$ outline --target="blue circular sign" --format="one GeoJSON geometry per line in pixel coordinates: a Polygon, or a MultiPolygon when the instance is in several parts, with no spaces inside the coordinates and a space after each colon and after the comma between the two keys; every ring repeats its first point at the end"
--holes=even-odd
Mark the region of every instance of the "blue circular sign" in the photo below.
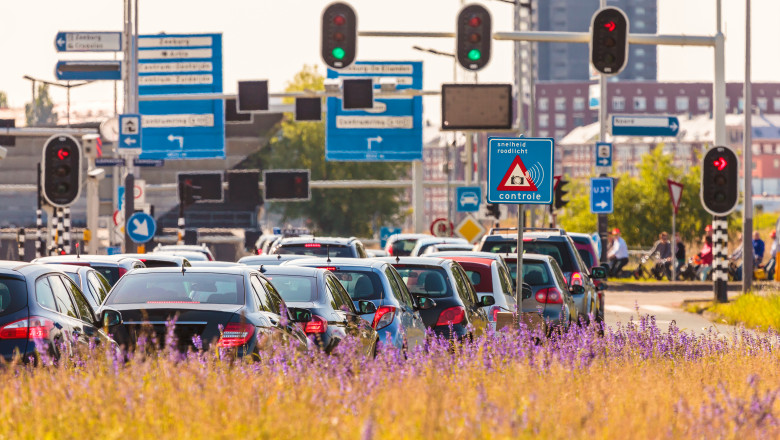
{"type": "Polygon", "coordinates": [[[127,233],[131,240],[139,244],[148,242],[154,237],[156,230],[156,223],[153,217],[143,212],[135,212],[128,220],[125,225],[127,233]]]}

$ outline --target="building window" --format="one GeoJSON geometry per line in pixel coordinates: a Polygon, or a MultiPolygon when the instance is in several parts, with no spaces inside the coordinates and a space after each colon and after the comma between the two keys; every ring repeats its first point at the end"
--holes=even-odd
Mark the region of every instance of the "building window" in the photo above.
{"type": "Polygon", "coordinates": [[[645,8],[643,7],[635,7],[634,9],[635,15],[639,16],[640,15],[644,15],[645,13],[645,8]]]}
{"type": "Polygon", "coordinates": [[[738,108],[740,112],[744,111],[744,100],[743,98],[739,98],[738,101],[738,108]]]}
{"type": "Polygon", "coordinates": [[[768,107],[768,99],[764,97],[762,97],[757,99],[757,104],[759,108],[762,112],[766,112],[768,107]]]}
{"type": "Polygon", "coordinates": [[[538,120],[539,118],[539,127],[543,127],[545,128],[549,126],[549,115],[547,114],[540,114],[538,120]]]}
{"type": "Polygon", "coordinates": [[[566,115],[564,114],[555,114],[555,127],[558,128],[565,128],[566,126],[566,115]]]}
{"type": "Polygon", "coordinates": [[[542,137],[549,137],[549,131],[545,130],[540,130],[539,132],[539,136],[542,137]]]}
{"type": "Polygon", "coordinates": [[[780,97],[774,97],[773,100],[773,108],[775,112],[780,112],[780,97]]]}
{"type": "Polygon", "coordinates": [[[698,97],[697,100],[697,106],[698,110],[703,111],[709,111],[710,101],[709,97],[698,97]]]}
{"type": "Polygon", "coordinates": [[[638,96],[633,98],[633,109],[637,111],[645,111],[646,109],[646,98],[642,96],[638,96]]]}
{"type": "Polygon", "coordinates": [[[638,29],[644,29],[645,27],[645,22],[641,20],[637,20],[633,25],[634,26],[638,29]]]}
{"type": "Polygon", "coordinates": [[[667,109],[667,97],[663,96],[665,97],[655,97],[654,102],[654,104],[655,110],[660,111],[666,111],[667,109]]]}
{"type": "Polygon", "coordinates": [[[634,50],[634,55],[637,56],[644,56],[646,52],[644,48],[637,48],[635,49],[634,50]]]}
{"type": "Polygon", "coordinates": [[[574,97],[573,100],[572,107],[574,111],[583,111],[585,107],[585,98],[583,97],[574,97]]]}
{"type": "Polygon", "coordinates": [[[555,133],[555,138],[559,140],[565,137],[567,133],[565,130],[556,130],[555,133]]]}
{"type": "Polygon", "coordinates": [[[625,98],[621,96],[617,96],[612,98],[612,103],[613,111],[621,111],[625,110],[625,98]]]}
{"type": "Polygon", "coordinates": [[[538,101],[537,107],[539,111],[547,111],[549,107],[548,102],[548,98],[544,97],[546,98],[539,98],[538,101]]]}
{"type": "Polygon", "coordinates": [[[556,97],[555,100],[555,111],[566,111],[566,98],[564,97],[556,97]]]}
{"type": "Polygon", "coordinates": [[[577,127],[584,126],[584,118],[581,116],[575,116],[573,119],[573,125],[577,127]]]}
{"type": "Polygon", "coordinates": [[[680,112],[687,112],[689,108],[689,98],[684,96],[680,96],[676,97],[676,110],[680,112]]]}
{"type": "Polygon", "coordinates": [[[774,159],[773,162],[774,168],[780,168],[780,159],[774,159]]]}

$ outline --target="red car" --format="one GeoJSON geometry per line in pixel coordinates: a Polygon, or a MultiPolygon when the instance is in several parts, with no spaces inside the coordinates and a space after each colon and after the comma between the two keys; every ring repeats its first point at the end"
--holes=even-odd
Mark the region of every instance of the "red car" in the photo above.
{"type": "MultiPolygon", "coordinates": [[[[583,233],[575,233],[569,232],[568,234],[573,240],[576,248],[580,256],[589,268],[600,266],[600,260],[591,236],[583,233]]],[[[594,283],[598,293],[598,297],[602,311],[604,306],[604,291],[607,287],[606,280],[594,279],[594,283]]]]}

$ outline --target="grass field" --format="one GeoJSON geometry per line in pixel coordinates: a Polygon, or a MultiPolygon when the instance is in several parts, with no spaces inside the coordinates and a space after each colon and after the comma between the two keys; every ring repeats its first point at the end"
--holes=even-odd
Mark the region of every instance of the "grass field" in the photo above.
{"type": "Polygon", "coordinates": [[[334,357],[311,352],[303,354],[279,346],[258,362],[229,362],[212,352],[183,355],[169,351],[133,359],[126,363],[105,348],[87,349],[55,365],[31,367],[15,363],[0,369],[0,439],[119,438],[201,439],[246,438],[364,439],[573,438],[770,438],[780,436],[780,370],[776,335],[755,339],[748,335],[725,338],[713,334],[698,336],[677,331],[661,332],[648,317],[639,323],[608,330],[602,339],[591,329],[578,330],[535,346],[526,332],[492,333],[455,348],[439,341],[405,356],[394,350],[383,350],[375,360],[354,356],[348,343],[334,357]]]}
{"type": "Polygon", "coordinates": [[[771,329],[780,332],[780,293],[774,291],[757,294],[748,294],[739,296],[733,301],[721,304],[709,302],[689,305],[687,311],[696,313],[709,312],[719,321],[734,325],[740,325],[765,331],[771,329]]]}

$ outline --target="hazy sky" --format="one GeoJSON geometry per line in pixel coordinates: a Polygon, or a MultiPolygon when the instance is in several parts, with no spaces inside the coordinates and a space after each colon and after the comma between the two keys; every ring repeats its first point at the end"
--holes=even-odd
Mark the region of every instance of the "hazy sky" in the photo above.
{"type": "MultiPolygon", "coordinates": [[[[321,10],[330,2],[324,0],[140,0],[140,33],[189,33],[212,32],[223,33],[225,92],[234,92],[239,79],[269,79],[271,91],[281,91],[289,79],[305,64],[317,64],[324,73],[324,66],[319,57],[319,25],[321,10]]],[[[120,31],[122,24],[122,0],[2,0],[3,19],[0,28],[0,50],[3,55],[0,71],[0,89],[8,93],[11,106],[21,106],[31,98],[30,83],[22,78],[23,74],[53,81],[55,63],[61,59],[112,59],[112,54],[88,53],[57,54],[54,47],[54,38],[57,31],[120,31]]],[[[361,30],[407,30],[452,31],[461,0],[352,0],[361,30]]],[[[438,89],[441,83],[452,80],[452,62],[450,58],[426,54],[410,49],[414,44],[446,51],[453,51],[454,41],[449,39],[373,38],[362,37],[358,45],[358,60],[424,60],[425,89],[438,89]]],[[[753,0],[753,81],[780,81],[780,63],[776,54],[780,33],[777,18],[780,14],[780,2],[776,0],[753,0]]],[[[715,0],[659,0],[659,33],[705,35],[715,32],[715,0]]],[[[664,48],[659,49],[659,79],[673,81],[711,81],[713,60],[710,48],[664,48]]],[[[744,0],[724,0],[724,30],[727,39],[726,68],[728,81],[742,81],[744,69],[744,0]]],[[[491,63],[479,74],[480,82],[512,82],[512,43],[495,41],[491,63]]],[[[72,101],[81,107],[95,101],[107,102],[113,100],[113,84],[106,82],[72,90],[72,101]]],[[[494,31],[512,30],[512,6],[501,2],[483,0],[493,13],[494,31]]],[[[64,102],[65,92],[57,88],[53,92],[55,101],[64,102]]]]}

